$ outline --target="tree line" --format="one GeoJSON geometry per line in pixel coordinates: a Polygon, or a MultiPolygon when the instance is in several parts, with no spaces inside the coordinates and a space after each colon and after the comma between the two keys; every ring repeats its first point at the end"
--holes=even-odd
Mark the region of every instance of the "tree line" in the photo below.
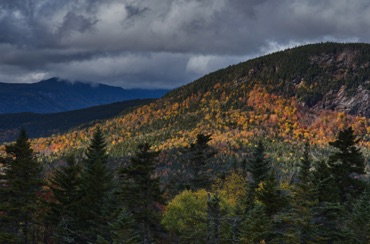
{"type": "Polygon", "coordinates": [[[218,151],[209,145],[211,135],[199,134],[193,144],[179,150],[181,157],[180,167],[173,171],[165,185],[157,169],[159,152],[152,150],[148,143],[139,144],[128,162],[123,164],[115,171],[109,165],[109,159],[103,134],[100,128],[96,129],[82,160],[78,160],[72,155],[65,158],[64,163],[53,172],[44,172],[31,147],[25,130],[21,131],[15,143],[6,146],[6,157],[0,159],[0,243],[366,243],[370,241],[370,185],[366,179],[365,158],[356,145],[359,141],[351,127],[339,132],[336,140],[329,143],[334,150],[326,160],[316,162],[312,158],[309,143],[305,144],[297,173],[291,182],[281,182],[270,162],[261,140],[254,148],[251,156],[234,165],[231,170],[226,170],[212,160],[218,151]]]}

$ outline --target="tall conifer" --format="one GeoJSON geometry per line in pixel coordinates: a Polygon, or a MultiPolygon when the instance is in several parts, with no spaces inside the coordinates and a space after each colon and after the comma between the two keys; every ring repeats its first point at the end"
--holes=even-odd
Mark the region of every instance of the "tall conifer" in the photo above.
{"type": "Polygon", "coordinates": [[[157,205],[162,202],[162,195],[160,189],[160,185],[159,178],[155,174],[157,159],[159,152],[150,150],[150,145],[147,143],[138,145],[137,151],[131,159],[130,165],[121,168],[119,173],[120,195],[121,200],[135,221],[141,238],[141,243],[152,243],[154,236],[153,234],[157,224],[160,223],[160,214],[157,205]]]}
{"type": "Polygon", "coordinates": [[[210,173],[209,159],[213,157],[217,153],[208,143],[211,139],[211,135],[198,134],[196,142],[191,144],[187,151],[189,156],[187,164],[191,172],[192,176],[190,180],[190,189],[195,190],[203,188],[203,189],[207,189],[210,187],[212,180],[212,176],[210,173]]]}
{"type": "Polygon", "coordinates": [[[247,211],[253,208],[254,207],[255,199],[255,194],[256,190],[261,182],[267,179],[270,174],[270,169],[271,171],[269,160],[265,158],[265,149],[263,144],[261,140],[257,142],[257,144],[253,151],[252,155],[252,159],[248,160],[247,170],[251,175],[251,181],[248,185],[248,193],[246,201],[247,211]]]}
{"type": "Polygon", "coordinates": [[[8,158],[2,160],[5,167],[3,172],[2,179],[0,183],[1,187],[0,214],[0,239],[1,243],[14,242],[30,243],[33,235],[32,230],[36,225],[35,214],[39,207],[39,198],[38,196],[41,192],[43,183],[42,176],[42,168],[34,156],[33,150],[30,146],[28,135],[24,129],[22,129],[15,143],[10,145],[6,146],[6,151],[8,158]]]}
{"type": "Polygon", "coordinates": [[[253,152],[252,158],[253,159],[249,160],[248,170],[251,174],[253,179],[253,187],[256,188],[259,184],[262,180],[263,181],[268,178],[270,171],[270,162],[265,157],[265,149],[263,144],[262,141],[259,141],[253,152]]]}
{"type": "Polygon", "coordinates": [[[81,167],[75,161],[74,157],[71,156],[66,159],[66,165],[56,170],[50,180],[50,188],[54,199],[49,204],[49,211],[47,217],[48,220],[53,227],[54,231],[54,238],[57,242],[70,243],[78,241],[78,233],[75,232],[78,228],[78,221],[81,190],[81,167]]]}
{"type": "Polygon", "coordinates": [[[109,229],[108,231],[109,223],[110,209],[106,209],[110,200],[113,189],[113,175],[107,164],[107,159],[106,144],[101,129],[98,127],[95,131],[90,144],[86,151],[86,157],[83,161],[84,168],[82,173],[80,209],[80,222],[79,226],[81,229],[80,235],[88,241],[92,242],[97,240],[98,235],[109,240],[109,229]]]}
{"type": "Polygon", "coordinates": [[[328,164],[331,170],[332,175],[338,187],[340,204],[343,205],[347,200],[347,195],[360,195],[364,187],[363,183],[356,176],[365,174],[365,160],[359,148],[355,146],[359,141],[353,131],[352,127],[351,127],[339,132],[337,139],[333,142],[331,142],[328,144],[337,149],[338,151],[330,155],[329,159],[328,164]]]}
{"type": "Polygon", "coordinates": [[[311,171],[311,161],[309,144],[307,142],[304,147],[303,157],[300,162],[297,182],[293,187],[292,208],[287,213],[288,222],[289,222],[287,230],[284,230],[286,241],[294,243],[314,243],[319,241],[318,232],[319,225],[314,223],[314,209],[318,204],[316,189],[316,186],[314,185],[311,171]]]}

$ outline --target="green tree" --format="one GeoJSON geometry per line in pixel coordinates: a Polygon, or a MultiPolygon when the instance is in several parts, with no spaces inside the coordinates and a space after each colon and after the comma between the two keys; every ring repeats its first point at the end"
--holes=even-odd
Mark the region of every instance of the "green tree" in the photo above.
{"type": "Polygon", "coordinates": [[[211,139],[211,135],[198,134],[197,137],[196,142],[191,144],[190,146],[180,150],[182,160],[178,160],[181,162],[180,169],[176,169],[173,173],[170,180],[168,188],[170,195],[176,195],[180,192],[186,189],[195,191],[199,189],[205,189],[209,190],[211,186],[215,174],[214,170],[215,168],[210,161],[213,156],[218,152],[208,144],[211,139]]]}
{"type": "Polygon", "coordinates": [[[370,243],[370,188],[369,185],[367,189],[354,204],[352,208],[352,211],[348,211],[346,215],[345,226],[345,230],[349,232],[350,236],[349,243],[370,243]]]}
{"type": "Polygon", "coordinates": [[[238,241],[242,243],[263,243],[271,238],[273,226],[271,219],[266,213],[265,208],[261,205],[257,204],[254,208],[247,212],[245,218],[242,223],[240,230],[240,236],[238,241]]]}
{"type": "Polygon", "coordinates": [[[43,183],[42,176],[42,168],[34,156],[33,150],[30,146],[28,135],[24,129],[22,129],[15,143],[7,146],[6,147],[7,158],[2,160],[4,165],[3,172],[0,184],[1,188],[0,193],[0,242],[3,243],[30,243],[34,234],[33,232],[36,228],[36,214],[39,210],[40,202],[39,196],[42,190],[43,183]]]}
{"type": "Polygon", "coordinates": [[[304,191],[309,189],[312,183],[312,177],[310,172],[312,165],[310,155],[310,147],[308,142],[306,142],[304,148],[303,156],[300,162],[298,176],[298,181],[297,186],[303,190],[304,191]]]}
{"type": "Polygon", "coordinates": [[[365,174],[365,161],[360,149],[355,147],[355,146],[359,141],[353,131],[352,126],[348,128],[339,132],[337,139],[333,142],[331,142],[328,144],[337,149],[338,151],[330,155],[328,163],[333,177],[338,188],[340,205],[342,205],[347,201],[349,193],[355,196],[360,195],[363,189],[363,184],[357,176],[365,174]]]}
{"type": "Polygon", "coordinates": [[[188,190],[183,191],[168,203],[165,209],[163,216],[162,223],[166,229],[170,232],[170,234],[176,238],[178,238],[172,241],[178,241],[186,243],[205,243],[207,236],[207,197],[208,193],[203,189],[195,192],[188,190]]]}
{"type": "Polygon", "coordinates": [[[284,241],[290,243],[319,243],[318,231],[319,226],[314,222],[314,208],[318,206],[316,187],[313,182],[311,167],[310,149],[308,143],[305,143],[303,156],[300,162],[297,182],[292,186],[293,197],[291,201],[291,208],[286,213],[282,214],[283,219],[286,223],[288,227],[284,231],[284,241]]]}
{"type": "Polygon", "coordinates": [[[249,160],[248,170],[251,174],[253,182],[252,187],[256,188],[261,183],[259,182],[263,181],[268,178],[270,171],[270,162],[265,157],[265,149],[263,144],[261,140],[260,140],[255,148],[253,152],[252,158],[253,159],[249,160]]]}
{"type": "Polygon", "coordinates": [[[155,176],[155,172],[157,164],[157,159],[159,152],[150,150],[150,145],[147,143],[138,145],[137,151],[130,161],[130,165],[122,167],[119,171],[119,182],[120,188],[119,193],[121,201],[135,221],[140,235],[141,241],[144,243],[151,243],[154,239],[155,230],[158,228],[158,223],[160,223],[160,214],[158,204],[163,203],[162,195],[160,189],[160,184],[159,177],[155,176]]]}
{"type": "Polygon", "coordinates": [[[232,238],[231,232],[229,224],[230,220],[234,219],[233,212],[234,208],[231,200],[224,196],[215,194],[211,194],[203,189],[194,192],[189,190],[185,190],[176,196],[168,203],[163,214],[162,224],[170,233],[173,238],[171,242],[190,243],[223,243],[232,238]]]}
{"type": "Polygon", "coordinates": [[[267,215],[271,217],[272,216],[280,211],[283,207],[287,205],[287,200],[282,193],[281,189],[280,188],[274,172],[272,171],[269,176],[265,180],[260,182],[260,183],[256,189],[255,194],[255,199],[258,204],[263,206],[265,210],[267,215]]]}
{"type": "Polygon", "coordinates": [[[316,188],[312,180],[313,180],[312,174],[310,170],[312,166],[310,155],[310,150],[308,142],[305,145],[302,160],[300,161],[300,165],[298,175],[298,181],[294,187],[293,214],[294,227],[297,238],[298,243],[314,243],[318,241],[317,234],[318,226],[314,224],[314,214],[313,209],[317,206],[318,202],[316,192],[316,188]]]}
{"type": "Polygon", "coordinates": [[[328,202],[334,203],[339,201],[338,196],[339,195],[338,190],[330,169],[325,161],[319,161],[315,163],[314,170],[312,173],[313,181],[319,203],[328,202]]]}
{"type": "Polygon", "coordinates": [[[189,148],[188,147],[188,152],[190,155],[187,165],[193,178],[190,179],[190,189],[195,190],[203,188],[208,190],[211,185],[211,181],[212,177],[210,171],[209,159],[213,157],[217,153],[214,149],[210,147],[208,143],[211,139],[211,135],[198,134],[196,142],[191,144],[189,148]]]}
{"type": "Polygon", "coordinates": [[[78,241],[78,233],[75,232],[78,228],[79,204],[81,193],[81,166],[76,163],[73,155],[66,158],[66,165],[62,166],[56,170],[49,181],[50,187],[52,194],[52,200],[48,204],[49,210],[47,216],[47,220],[54,228],[54,238],[57,242],[68,243],[73,243],[78,241]]]}
{"type": "MultiPolygon", "coordinates": [[[[246,208],[245,204],[247,204],[245,200],[248,194],[247,191],[247,181],[245,172],[235,171],[237,170],[232,170],[228,175],[220,177],[221,178],[217,179],[213,187],[213,191],[224,199],[230,202],[231,206],[230,210],[227,211],[227,216],[222,219],[223,225],[227,224],[228,227],[225,233],[222,233],[224,239],[232,240],[233,243],[237,243],[239,241],[239,237],[241,225],[244,216],[243,215],[244,211],[246,208]]],[[[217,199],[213,197],[212,200],[213,203],[217,203],[217,199]]],[[[213,214],[212,210],[210,213],[213,214]]]]}
{"type": "Polygon", "coordinates": [[[113,174],[107,165],[107,154],[105,141],[101,129],[98,127],[95,131],[90,144],[86,151],[86,156],[83,161],[84,168],[81,177],[81,197],[79,205],[80,207],[79,221],[80,237],[86,241],[94,242],[99,236],[105,239],[109,239],[109,223],[112,212],[110,203],[114,187],[113,174]]]}
{"type": "Polygon", "coordinates": [[[265,149],[263,144],[261,140],[260,139],[257,144],[253,151],[252,156],[252,157],[248,162],[247,170],[251,175],[251,181],[248,185],[248,193],[246,201],[247,211],[254,207],[256,190],[259,187],[261,182],[267,179],[270,173],[270,164],[269,160],[265,158],[265,149]]]}
{"type": "Polygon", "coordinates": [[[343,207],[339,203],[339,197],[338,188],[332,175],[330,169],[325,161],[320,161],[315,164],[314,170],[312,173],[313,177],[313,181],[315,186],[316,197],[318,201],[317,206],[312,208],[314,221],[314,224],[319,227],[317,234],[317,238],[323,242],[325,241],[331,243],[342,239],[343,235],[342,231],[339,225],[343,211],[343,207]]]}
{"type": "Polygon", "coordinates": [[[135,227],[135,221],[131,213],[127,211],[126,207],[122,207],[117,209],[117,213],[115,217],[110,225],[110,227],[112,235],[113,244],[132,243],[140,243],[140,237],[138,232],[135,227]]]}

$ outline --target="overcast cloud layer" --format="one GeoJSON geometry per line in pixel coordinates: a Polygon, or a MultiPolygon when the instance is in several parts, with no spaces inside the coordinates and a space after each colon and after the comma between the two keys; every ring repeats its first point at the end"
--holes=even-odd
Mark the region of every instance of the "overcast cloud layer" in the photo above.
{"type": "Polygon", "coordinates": [[[263,54],[302,44],[324,41],[353,42],[370,42],[370,2],[366,0],[178,0],[0,0],[0,82],[33,82],[55,76],[67,79],[99,82],[129,88],[172,88],[180,86],[214,70],[263,54]]]}

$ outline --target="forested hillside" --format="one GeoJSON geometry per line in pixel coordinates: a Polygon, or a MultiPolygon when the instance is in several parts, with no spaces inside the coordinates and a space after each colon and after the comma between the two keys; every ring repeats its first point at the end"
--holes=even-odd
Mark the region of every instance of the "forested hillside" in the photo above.
{"type": "Polygon", "coordinates": [[[294,48],[255,59],[217,71],[169,93],[163,98],[116,117],[90,126],[45,138],[34,139],[28,145],[25,133],[21,133],[16,143],[2,146],[3,182],[2,194],[7,197],[0,205],[3,211],[0,237],[4,240],[45,239],[65,243],[252,243],[366,243],[370,241],[369,178],[370,155],[369,80],[370,45],[325,43],[294,48]],[[35,181],[23,183],[36,186],[28,197],[18,202],[11,194],[25,189],[13,188],[11,177],[24,160],[19,150],[28,150],[29,146],[35,151],[35,181]],[[35,209],[31,212],[9,211],[14,208],[35,209]]]}
{"type": "Polygon", "coordinates": [[[26,129],[31,138],[44,137],[59,133],[64,133],[73,128],[80,127],[78,128],[88,127],[101,120],[110,118],[127,113],[137,107],[148,104],[154,101],[154,99],[144,99],[140,100],[132,100],[93,107],[82,109],[58,113],[44,114],[28,113],[4,114],[0,114],[0,143],[14,141],[18,135],[19,131],[23,128],[26,129]]]}

